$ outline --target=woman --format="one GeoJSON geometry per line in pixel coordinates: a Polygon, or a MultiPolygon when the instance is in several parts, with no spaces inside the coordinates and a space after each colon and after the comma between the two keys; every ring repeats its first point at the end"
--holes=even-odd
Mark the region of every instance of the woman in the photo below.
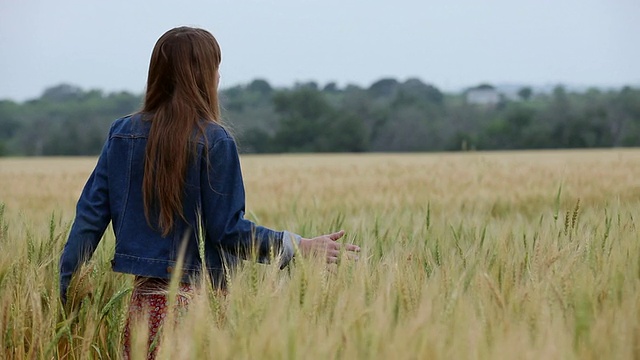
{"type": "MultiPolygon", "coordinates": [[[[205,269],[216,287],[225,289],[226,270],[232,269],[240,259],[255,258],[266,263],[275,253],[283,268],[289,261],[297,248],[302,255],[321,254],[330,262],[337,262],[341,245],[335,241],[343,236],[344,231],[308,239],[286,231],[279,232],[254,224],[244,218],[245,195],[238,153],[233,139],[221,124],[217,92],[221,54],[217,41],[208,31],[196,28],[180,27],[168,31],[158,40],[152,53],[143,108],[139,113],[116,120],[113,124],[96,166],[86,184],[77,204],[76,216],[60,260],[60,289],[63,302],[72,276],[81,263],[88,260],[96,248],[109,222],[113,223],[116,245],[112,266],[114,271],[136,275],[125,336],[125,356],[128,356],[129,321],[149,310],[150,342],[162,323],[167,302],[167,285],[176,268],[179,257],[183,259],[180,276],[182,294],[193,292],[192,285],[205,269]],[[203,240],[204,256],[199,255],[199,237],[203,240]]],[[[184,306],[188,305],[188,296],[179,296],[177,303],[184,306]]],[[[345,245],[345,251],[360,251],[356,245],[345,245]]]]}

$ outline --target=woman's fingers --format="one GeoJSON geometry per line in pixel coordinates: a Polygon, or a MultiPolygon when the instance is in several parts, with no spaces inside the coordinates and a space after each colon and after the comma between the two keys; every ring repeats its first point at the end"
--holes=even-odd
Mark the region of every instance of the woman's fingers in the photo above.
{"type": "Polygon", "coordinates": [[[335,243],[331,243],[327,244],[327,249],[328,251],[344,249],[345,251],[354,252],[358,252],[360,251],[360,247],[356,245],[352,244],[348,244],[342,245],[344,244],[337,243],[333,242],[335,243]]]}
{"type": "Polygon", "coordinates": [[[327,257],[327,263],[338,263],[338,258],[336,257],[327,257]]]}
{"type": "MultiPolygon", "coordinates": [[[[330,263],[337,263],[338,261],[341,257],[346,258],[346,259],[355,261],[359,260],[359,256],[355,253],[356,251],[357,250],[351,250],[347,252],[342,252],[338,250],[327,250],[326,254],[327,262],[330,263]]],[[[349,247],[347,247],[347,249],[352,249],[349,247]]],[[[359,251],[359,247],[358,249],[357,251],[359,251]]]]}
{"type": "Polygon", "coordinates": [[[346,246],[346,250],[349,251],[358,252],[360,251],[360,247],[356,245],[352,244],[347,244],[346,246]]]}
{"type": "Polygon", "coordinates": [[[352,244],[343,244],[333,241],[325,243],[326,257],[340,257],[341,250],[347,253],[352,253],[360,251],[360,247],[356,245],[352,244]]]}
{"type": "MultiPolygon", "coordinates": [[[[359,256],[357,254],[353,253],[345,253],[344,258],[351,261],[357,261],[359,260],[359,256]]],[[[340,255],[330,255],[328,254],[326,260],[327,258],[327,263],[338,263],[339,259],[340,259],[340,255]]]]}
{"type": "Polygon", "coordinates": [[[336,258],[340,256],[340,251],[338,250],[328,250],[327,253],[327,257],[336,257],[336,258]]]}
{"type": "Polygon", "coordinates": [[[353,244],[342,244],[336,241],[342,238],[345,234],[344,229],[337,232],[309,239],[303,239],[301,246],[303,253],[320,255],[323,254],[328,263],[336,263],[340,261],[338,260],[346,255],[346,259],[358,260],[358,256],[353,253],[360,251],[360,247],[353,244]]]}
{"type": "Polygon", "coordinates": [[[346,255],[349,260],[357,261],[359,260],[359,256],[356,254],[352,252],[351,253],[347,253],[346,255]]]}
{"type": "Polygon", "coordinates": [[[344,236],[345,232],[344,230],[341,230],[338,232],[327,235],[331,240],[336,241],[344,236]]]}

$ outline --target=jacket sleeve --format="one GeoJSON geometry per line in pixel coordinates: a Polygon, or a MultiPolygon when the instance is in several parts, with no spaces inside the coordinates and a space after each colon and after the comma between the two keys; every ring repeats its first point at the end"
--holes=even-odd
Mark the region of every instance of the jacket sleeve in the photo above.
{"type": "Polygon", "coordinates": [[[102,237],[111,218],[108,187],[108,168],[107,155],[109,144],[108,139],[103,148],[95,168],[86,183],[77,204],[75,219],[72,226],[60,260],[60,287],[61,299],[65,304],[67,290],[73,274],[82,263],[90,259],[102,237]]]}
{"type": "Polygon", "coordinates": [[[283,268],[293,256],[295,244],[300,242],[300,236],[286,231],[279,232],[255,224],[244,218],[245,210],[245,193],[238,152],[234,141],[230,138],[224,138],[215,143],[208,153],[208,163],[202,165],[207,168],[201,171],[202,204],[204,226],[208,237],[214,240],[214,243],[227,253],[246,259],[255,259],[260,262],[269,262],[273,256],[280,256],[280,264],[283,268]]]}

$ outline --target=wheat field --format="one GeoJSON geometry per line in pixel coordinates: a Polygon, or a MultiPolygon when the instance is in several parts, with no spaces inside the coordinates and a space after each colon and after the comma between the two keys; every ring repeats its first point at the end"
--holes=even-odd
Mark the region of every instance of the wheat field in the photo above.
{"type": "MultiPolygon", "coordinates": [[[[242,163],[247,193],[247,217],[263,225],[313,236],[344,228],[346,241],[361,245],[360,259],[327,266],[318,260],[298,258],[281,272],[276,265],[243,264],[233,277],[226,297],[203,285],[187,312],[165,329],[158,356],[166,359],[640,359],[640,150],[613,150],[470,153],[242,156],[242,163]]],[[[122,333],[133,277],[111,272],[109,262],[115,243],[109,228],[92,260],[78,273],[73,289],[75,301],[65,310],[59,303],[57,264],[82,186],[95,163],[96,158],[0,158],[0,327],[1,359],[104,359],[120,357],[122,333]]],[[[145,350],[144,332],[139,331],[136,356],[145,350]]]]}

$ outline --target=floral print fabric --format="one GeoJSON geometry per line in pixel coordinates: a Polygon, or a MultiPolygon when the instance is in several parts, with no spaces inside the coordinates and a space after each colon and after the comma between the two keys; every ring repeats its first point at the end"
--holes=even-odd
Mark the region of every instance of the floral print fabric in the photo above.
{"type": "MultiPolygon", "coordinates": [[[[124,359],[130,359],[131,355],[132,327],[140,320],[148,319],[148,348],[147,359],[155,359],[162,327],[169,311],[168,286],[168,281],[161,279],[155,279],[138,277],[132,293],[131,299],[128,311],[128,316],[123,335],[124,349],[124,359]]],[[[182,283],[179,287],[175,302],[176,315],[185,310],[188,306],[194,291],[194,287],[190,284],[182,283]]]]}

